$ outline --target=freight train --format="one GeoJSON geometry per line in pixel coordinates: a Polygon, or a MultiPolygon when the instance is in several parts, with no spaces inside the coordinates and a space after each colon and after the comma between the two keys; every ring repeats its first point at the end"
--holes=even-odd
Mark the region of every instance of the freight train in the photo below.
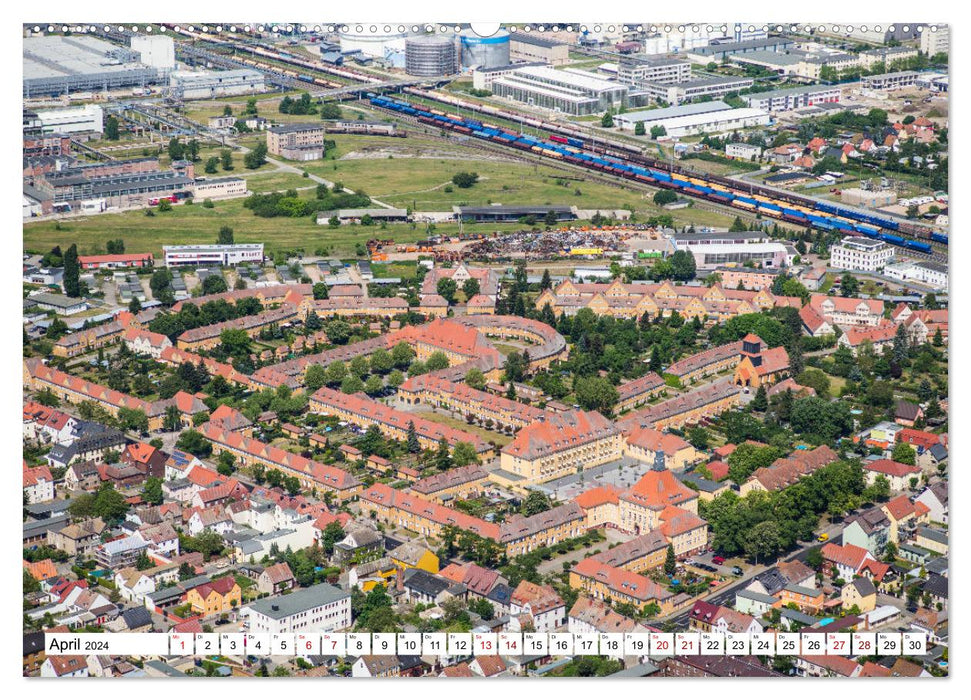
{"type": "MultiPolygon", "coordinates": [[[[483,118],[493,117],[548,132],[553,143],[558,146],[566,145],[600,155],[604,160],[619,159],[632,167],[642,166],[643,170],[666,173],[678,180],[699,180],[697,172],[645,156],[637,146],[592,136],[574,127],[546,121],[538,117],[514,112],[487,105],[468,103],[455,97],[408,86],[403,92],[424,99],[480,113],[483,118]]],[[[782,192],[756,184],[746,184],[743,191],[733,179],[704,173],[702,185],[716,191],[740,195],[751,201],[767,201],[776,203],[781,210],[801,211],[808,210],[864,224],[864,228],[852,231],[875,238],[867,229],[885,229],[895,234],[888,242],[898,246],[897,239],[910,240],[904,236],[929,240],[944,246],[948,245],[948,235],[888,217],[872,215],[816,200],[793,193],[782,192]]],[[[930,245],[909,245],[904,246],[916,252],[931,253],[930,245]]],[[[828,229],[821,225],[815,227],[827,230],[847,230],[834,224],[828,229]]],[[[792,223],[808,225],[805,221],[795,221],[776,216],[792,223]]],[[[719,203],[730,204],[734,199],[727,202],[716,199],[719,203]]],[[[424,107],[420,108],[430,112],[437,111],[424,107]]],[[[769,210],[761,213],[771,216],[769,210]]],[[[686,194],[699,195],[690,191],[686,194]]],[[[921,241],[910,241],[917,244],[921,241]]]]}
{"type": "MultiPolygon", "coordinates": [[[[408,115],[423,124],[447,129],[470,136],[652,186],[673,190],[689,196],[773,218],[792,224],[850,235],[861,235],[879,240],[923,254],[932,254],[932,248],[928,243],[896,235],[900,223],[891,219],[854,211],[832,204],[807,200],[807,204],[797,204],[772,196],[742,191],[736,186],[729,187],[709,177],[704,179],[658,168],[631,163],[631,159],[591,150],[586,140],[576,137],[565,137],[555,134],[546,141],[479,120],[382,96],[369,95],[372,106],[408,115]]],[[[939,243],[947,244],[945,235],[939,243]]]]}

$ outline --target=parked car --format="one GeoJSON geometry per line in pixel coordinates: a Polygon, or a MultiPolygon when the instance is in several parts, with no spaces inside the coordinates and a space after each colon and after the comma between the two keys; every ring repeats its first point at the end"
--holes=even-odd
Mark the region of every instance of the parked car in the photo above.
{"type": "Polygon", "coordinates": [[[713,557],[712,558],[712,562],[715,564],[719,565],[723,564],[725,560],[722,556],[717,555],[713,557]]]}
{"type": "Polygon", "coordinates": [[[817,541],[821,542],[825,542],[829,540],[829,536],[827,533],[823,533],[818,536],[817,541]]]}
{"type": "Polygon", "coordinates": [[[732,574],[737,576],[741,576],[743,572],[741,568],[735,565],[732,569],[732,574]]]}

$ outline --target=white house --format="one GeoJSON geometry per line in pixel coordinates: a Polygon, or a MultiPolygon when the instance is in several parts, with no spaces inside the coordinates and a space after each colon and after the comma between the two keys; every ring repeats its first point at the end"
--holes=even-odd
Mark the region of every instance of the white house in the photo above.
{"type": "Polygon", "coordinates": [[[51,474],[49,467],[43,466],[32,468],[27,468],[25,462],[23,472],[23,491],[26,497],[28,503],[33,504],[45,502],[54,500],[55,495],[54,480],[51,474]]]}
{"type": "Polygon", "coordinates": [[[247,624],[246,630],[250,633],[268,633],[331,632],[345,629],[351,626],[351,594],[325,582],[310,587],[297,590],[287,595],[261,599],[247,605],[241,612],[247,624]]]}
{"type": "Polygon", "coordinates": [[[89,675],[86,658],[83,656],[48,656],[41,666],[40,675],[43,678],[88,677],[89,675]]]}
{"type": "Polygon", "coordinates": [[[948,491],[947,484],[943,482],[935,482],[917,497],[916,501],[923,503],[929,510],[929,517],[932,522],[948,523],[948,491]]]}

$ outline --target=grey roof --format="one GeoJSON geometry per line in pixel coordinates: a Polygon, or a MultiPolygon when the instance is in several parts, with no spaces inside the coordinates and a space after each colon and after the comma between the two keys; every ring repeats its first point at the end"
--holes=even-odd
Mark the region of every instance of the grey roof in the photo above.
{"type": "Polygon", "coordinates": [[[121,612],[121,616],[124,620],[126,625],[129,629],[135,629],[146,625],[151,626],[153,622],[151,615],[145,607],[134,607],[121,612]]]}
{"type": "Polygon", "coordinates": [[[861,596],[868,596],[876,593],[876,589],[870,579],[865,577],[861,577],[853,580],[851,583],[856,589],[861,596]]]}
{"type": "Polygon", "coordinates": [[[923,526],[918,529],[918,535],[925,537],[925,538],[941,544],[947,544],[948,540],[948,536],[946,532],[938,529],[923,526]]]}
{"type": "Polygon", "coordinates": [[[948,571],[949,563],[947,557],[939,557],[925,563],[924,569],[930,573],[946,576],[948,571]]]}
{"type": "Polygon", "coordinates": [[[176,669],[163,661],[155,660],[144,661],[144,666],[148,667],[165,676],[170,677],[186,677],[185,673],[176,669]]]}
{"type": "Polygon", "coordinates": [[[816,623],[816,618],[796,610],[783,607],[780,610],[781,617],[805,624],[810,625],[816,623]]]}
{"type": "Polygon", "coordinates": [[[511,596],[514,591],[508,584],[500,583],[493,587],[493,588],[486,596],[487,599],[503,605],[508,605],[511,600],[511,596]]]}
{"type": "Polygon", "coordinates": [[[948,579],[947,577],[931,573],[923,587],[924,592],[937,597],[944,598],[948,598],[948,579]]]}
{"type": "Polygon", "coordinates": [[[565,42],[548,39],[539,36],[529,35],[522,33],[511,33],[509,39],[513,41],[529,44],[546,48],[552,48],[556,46],[563,45],[565,42]]]}
{"type": "Polygon", "coordinates": [[[755,577],[755,580],[762,584],[762,585],[770,595],[774,595],[784,588],[789,584],[787,580],[778,569],[773,568],[755,577]]]}
{"type": "Polygon", "coordinates": [[[728,110],[733,109],[723,101],[715,100],[708,102],[700,102],[671,107],[647,110],[629,111],[615,117],[626,122],[636,122],[640,121],[651,122],[671,118],[728,110]]]}
{"type": "Polygon", "coordinates": [[[310,587],[298,590],[287,595],[262,599],[250,604],[247,608],[273,619],[279,620],[310,609],[335,602],[350,597],[349,593],[327,583],[322,583],[310,587]]]}
{"type": "Polygon", "coordinates": [[[23,525],[23,538],[28,539],[40,536],[51,531],[59,531],[69,523],[71,517],[67,514],[64,514],[40,520],[25,522],[23,525]]]}
{"type": "Polygon", "coordinates": [[[757,592],[752,590],[745,589],[736,592],[736,598],[741,598],[748,599],[767,604],[772,604],[776,602],[776,600],[773,596],[757,592]]]}
{"type": "Polygon", "coordinates": [[[783,89],[746,95],[744,99],[749,100],[772,99],[786,97],[793,95],[800,95],[833,90],[833,86],[825,85],[806,85],[787,89],[783,89]]]}
{"type": "Polygon", "coordinates": [[[293,124],[287,124],[270,127],[269,131],[276,134],[291,133],[297,133],[305,131],[320,130],[324,130],[324,125],[321,123],[297,123],[293,124]]]}
{"type": "Polygon", "coordinates": [[[433,598],[437,596],[448,589],[452,586],[452,581],[429,573],[420,569],[410,569],[405,572],[404,579],[405,586],[433,598]]]}
{"type": "Polygon", "coordinates": [[[629,667],[609,675],[608,677],[643,677],[652,675],[658,672],[659,668],[650,662],[644,662],[629,667]]]}
{"type": "Polygon", "coordinates": [[[936,460],[941,461],[948,457],[948,450],[944,445],[940,443],[936,443],[930,447],[929,451],[936,460]]]}

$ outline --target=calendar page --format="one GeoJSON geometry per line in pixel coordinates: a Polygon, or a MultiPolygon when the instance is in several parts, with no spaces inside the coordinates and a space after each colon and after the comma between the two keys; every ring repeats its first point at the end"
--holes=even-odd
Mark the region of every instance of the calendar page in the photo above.
{"type": "Polygon", "coordinates": [[[335,20],[281,23],[281,7],[208,23],[155,8],[166,21],[25,22],[22,26],[23,675],[42,678],[311,677],[343,678],[941,677],[949,672],[949,24],[940,22],[717,21],[703,13],[663,23],[651,7],[589,8],[591,21],[562,22],[556,11],[530,22],[353,21],[352,7],[327,11],[335,20]]]}

